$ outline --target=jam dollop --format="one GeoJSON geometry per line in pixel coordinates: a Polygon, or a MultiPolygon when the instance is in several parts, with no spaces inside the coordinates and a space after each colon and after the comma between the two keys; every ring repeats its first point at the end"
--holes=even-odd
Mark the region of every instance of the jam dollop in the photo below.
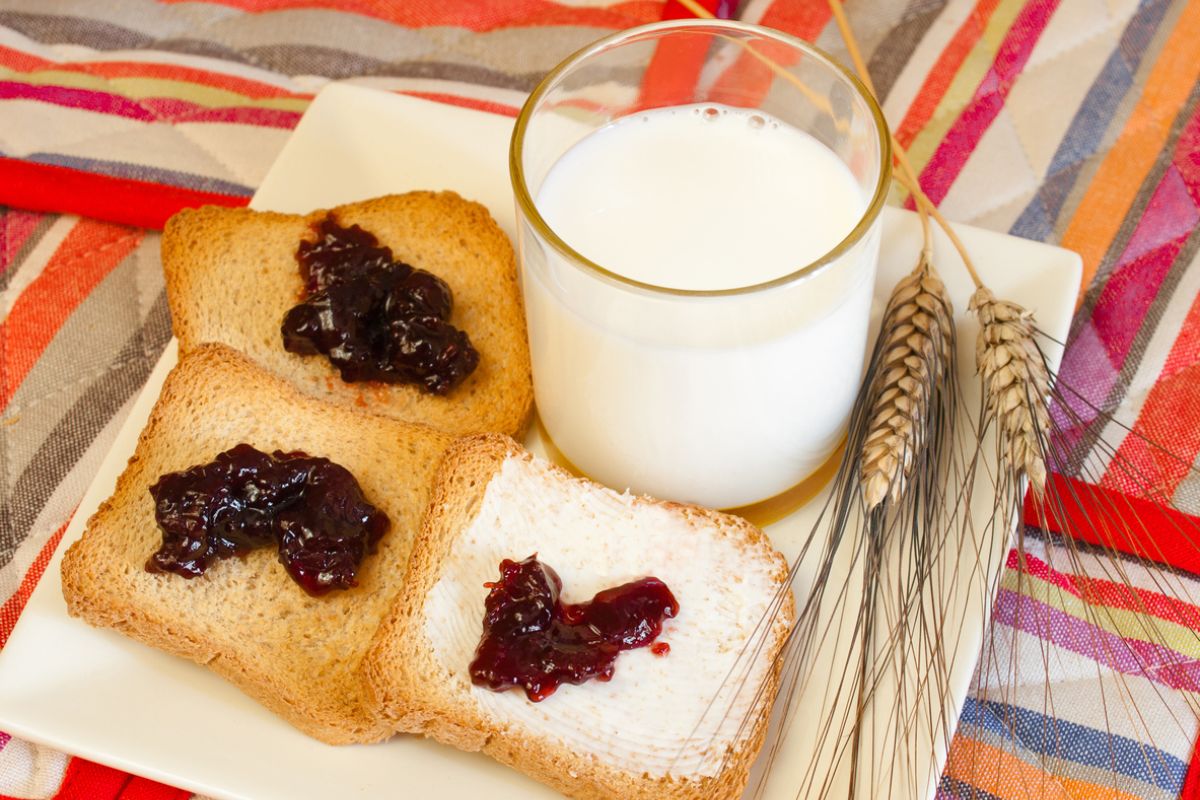
{"type": "Polygon", "coordinates": [[[349,470],[328,460],[296,451],[267,454],[244,442],[218,455],[212,462],[162,475],[149,490],[155,504],[155,517],[162,533],[162,545],[147,561],[147,571],[175,573],[186,578],[199,577],[215,560],[243,555],[255,548],[276,544],[285,570],[308,593],[315,596],[356,585],[357,569],[391,525],[387,515],[365,500],[359,485],[349,470]]]}
{"type": "Polygon", "coordinates": [[[522,687],[530,701],[538,702],[552,694],[563,683],[580,684],[592,678],[604,681],[611,679],[619,652],[648,645],[661,633],[664,620],[676,616],[680,607],[669,589],[660,579],[649,577],[601,591],[589,602],[569,605],[560,601],[562,581],[554,570],[537,559],[536,554],[518,563],[505,558],[500,565],[500,580],[485,584],[491,590],[485,601],[483,633],[469,670],[473,684],[497,691],[522,687]]]}
{"type": "Polygon", "coordinates": [[[313,225],[315,239],[302,241],[296,254],[307,297],[287,312],[281,326],[284,349],[302,355],[325,354],[346,382],[368,381],[415,383],[434,395],[445,395],[462,382],[478,366],[479,356],[466,334],[448,322],[453,303],[451,291],[445,282],[433,274],[395,259],[389,247],[381,245],[373,234],[356,225],[344,227],[328,215],[313,225]]]}

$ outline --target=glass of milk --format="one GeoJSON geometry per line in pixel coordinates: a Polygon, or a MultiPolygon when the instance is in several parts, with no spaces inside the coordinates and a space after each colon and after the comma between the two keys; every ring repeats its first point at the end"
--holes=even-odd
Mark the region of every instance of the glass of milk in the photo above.
{"type": "Polygon", "coordinates": [[[878,217],[886,194],[891,160],[886,124],[876,103],[853,75],[820,50],[782,33],[737,22],[682,20],[635,28],[601,40],[570,57],[542,80],[519,114],[512,139],[510,167],[518,211],[518,240],[538,413],[554,445],[582,472],[610,486],[718,508],[740,507],[775,497],[800,483],[832,457],[844,433],[862,371],[880,235],[878,217]]]}

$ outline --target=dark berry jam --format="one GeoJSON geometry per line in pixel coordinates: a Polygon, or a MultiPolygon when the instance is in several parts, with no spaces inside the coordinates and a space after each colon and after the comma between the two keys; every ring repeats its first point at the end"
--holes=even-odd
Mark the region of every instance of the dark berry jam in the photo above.
{"type": "Polygon", "coordinates": [[[506,559],[500,564],[501,579],[485,585],[491,590],[486,600],[482,636],[469,670],[473,683],[497,692],[520,686],[534,703],[549,696],[563,683],[580,684],[592,678],[605,681],[611,679],[619,652],[648,645],[661,633],[663,621],[678,614],[678,603],[665,584],[652,576],[597,593],[589,603],[567,604],[560,602],[562,581],[553,569],[537,560],[536,554],[519,563],[506,559]]]}
{"type": "Polygon", "coordinates": [[[238,444],[209,463],[161,476],[150,489],[164,542],[145,565],[150,572],[171,572],[187,578],[200,577],[215,560],[242,555],[255,548],[277,544],[280,560],[289,575],[312,596],[355,586],[358,568],[390,526],[388,516],[365,500],[358,482],[348,470],[326,459],[297,452],[266,454],[247,444],[238,444]]]}
{"type": "Polygon", "coordinates": [[[286,313],[281,328],[284,346],[287,351],[303,355],[325,354],[346,382],[368,381],[415,383],[432,394],[445,395],[463,381],[478,366],[479,356],[466,335],[448,322],[453,303],[450,289],[439,277],[396,260],[389,248],[380,244],[374,235],[358,226],[342,227],[329,215],[313,226],[316,239],[301,242],[296,254],[306,291],[305,299],[286,313]]]}

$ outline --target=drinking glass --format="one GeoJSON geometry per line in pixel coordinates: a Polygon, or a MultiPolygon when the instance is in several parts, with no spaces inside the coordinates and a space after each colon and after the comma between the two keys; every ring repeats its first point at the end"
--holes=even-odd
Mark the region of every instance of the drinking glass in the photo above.
{"type": "MultiPolygon", "coordinates": [[[[574,54],[547,75],[520,110],[511,143],[510,169],[518,213],[518,243],[538,413],[555,447],[581,472],[609,486],[717,508],[733,508],[764,501],[801,483],[830,459],[843,436],[862,372],[880,236],[879,216],[888,186],[891,157],[886,124],[875,101],[853,75],[818,48],[783,33],[736,21],[679,20],[640,27],[609,36],[574,54]],[[648,284],[620,274],[619,265],[592,262],[547,224],[539,207],[539,189],[555,162],[584,137],[630,114],[699,103],[762,111],[814,137],[846,165],[863,195],[863,214],[828,253],[773,280],[745,286],[732,263],[726,289],[683,290],[648,284]]],[[[755,197],[727,197],[727,203],[753,203],[755,197]]],[[[696,224],[720,225],[716,218],[696,224]]]]}

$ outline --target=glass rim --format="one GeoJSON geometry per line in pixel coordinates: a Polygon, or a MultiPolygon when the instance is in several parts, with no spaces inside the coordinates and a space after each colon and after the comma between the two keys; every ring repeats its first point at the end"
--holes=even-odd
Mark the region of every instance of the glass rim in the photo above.
{"type": "Polygon", "coordinates": [[[814,274],[838,259],[865,237],[874,224],[884,206],[890,185],[892,153],[889,129],[879,104],[856,75],[820,48],[781,31],[735,20],[691,18],[652,23],[623,30],[598,39],[570,55],[545,75],[528,97],[518,113],[510,142],[509,155],[510,179],[518,207],[538,233],[573,264],[610,282],[658,295],[681,297],[720,297],[750,294],[784,286],[814,274]],[[866,104],[880,137],[880,165],[879,176],[871,199],[857,223],[841,241],[821,256],[788,273],[764,282],[724,289],[680,289],[639,281],[608,269],[580,254],[559,236],[541,215],[529,191],[521,161],[526,132],[533,110],[561,76],[587,58],[623,41],[657,33],[700,28],[716,28],[718,34],[724,31],[750,33],[782,43],[817,59],[842,77],[866,104]]]}

